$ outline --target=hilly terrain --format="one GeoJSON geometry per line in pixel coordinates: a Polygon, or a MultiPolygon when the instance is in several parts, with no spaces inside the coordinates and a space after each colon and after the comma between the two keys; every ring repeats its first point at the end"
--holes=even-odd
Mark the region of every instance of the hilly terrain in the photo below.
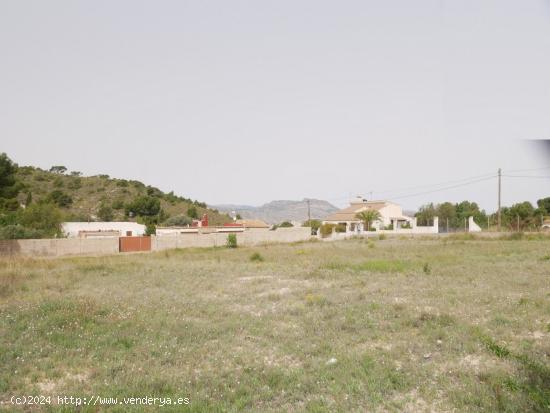
{"type": "MultiPolygon", "coordinates": [[[[256,219],[260,219],[270,224],[276,224],[285,221],[304,221],[308,219],[308,211],[307,198],[300,201],[284,200],[275,200],[257,207],[246,205],[227,204],[214,206],[214,208],[227,213],[234,211],[243,218],[256,219]]],[[[339,209],[325,200],[309,199],[312,219],[322,219],[338,210],[339,209]]]]}
{"type": "Polygon", "coordinates": [[[96,221],[100,220],[117,221],[136,221],[135,215],[129,212],[131,205],[139,199],[153,201],[160,204],[160,223],[170,223],[170,219],[179,218],[179,222],[188,222],[194,218],[200,218],[204,213],[208,214],[210,224],[217,225],[230,221],[230,217],[210,208],[204,203],[175,195],[173,192],[165,193],[159,189],[135,180],[129,180],[112,178],[107,175],[83,176],[78,172],[67,173],[66,168],[60,166],[52,168],[48,171],[30,166],[21,166],[17,168],[16,177],[19,187],[18,201],[22,205],[43,200],[53,201],[60,206],[66,221],[96,221]]]}

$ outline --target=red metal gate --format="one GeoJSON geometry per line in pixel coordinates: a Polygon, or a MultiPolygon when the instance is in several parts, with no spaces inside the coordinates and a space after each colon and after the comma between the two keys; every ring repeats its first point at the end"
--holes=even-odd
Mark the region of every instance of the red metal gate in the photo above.
{"type": "Polygon", "coordinates": [[[119,237],[119,252],[126,252],[147,251],[151,251],[151,237],[147,236],[138,236],[134,237],[119,237]]]}

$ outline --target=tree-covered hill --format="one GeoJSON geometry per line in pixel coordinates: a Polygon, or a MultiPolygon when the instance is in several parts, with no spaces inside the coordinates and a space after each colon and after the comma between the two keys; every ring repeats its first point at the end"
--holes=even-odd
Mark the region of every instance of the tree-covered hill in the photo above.
{"type": "Polygon", "coordinates": [[[34,205],[33,209],[52,210],[64,221],[137,221],[152,225],[184,225],[207,213],[210,225],[220,225],[231,220],[229,216],[209,207],[204,203],[176,195],[172,192],[167,193],[138,181],[112,178],[107,175],[85,176],[76,171],[69,172],[64,166],[54,166],[47,170],[30,166],[18,166],[3,153],[0,162],[0,213],[0,226],[13,225],[21,225],[25,215],[31,214],[28,208],[34,205]]]}

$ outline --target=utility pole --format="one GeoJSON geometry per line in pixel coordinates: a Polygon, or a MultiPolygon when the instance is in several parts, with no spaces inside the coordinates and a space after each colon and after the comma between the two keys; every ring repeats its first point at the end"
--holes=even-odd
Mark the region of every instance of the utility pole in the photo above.
{"type": "Polygon", "coordinates": [[[449,230],[449,220],[447,217],[446,222],[446,231],[448,234],[449,230]]]}
{"type": "Polygon", "coordinates": [[[498,171],[498,203],[497,218],[497,222],[498,232],[502,231],[501,230],[501,168],[499,168],[498,171]]]}
{"type": "Polygon", "coordinates": [[[310,227],[311,225],[311,220],[310,205],[310,201],[311,200],[307,199],[308,216],[308,220],[310,227]]]}

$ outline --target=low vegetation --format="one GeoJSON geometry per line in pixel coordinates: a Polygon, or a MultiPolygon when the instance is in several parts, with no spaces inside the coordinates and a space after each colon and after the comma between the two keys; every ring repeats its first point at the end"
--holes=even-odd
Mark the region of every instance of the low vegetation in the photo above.
{"type": "MultiPolygon", "coordinates": [[[[11,395],[36,394],[118,397],[141,396],[189,397],[191,403],[184,411],[298,411],[321,412],[375,411],[546,412],[550,405],[550,283],[549,238],[526,240],[446,239],[424,240],[355,240],[255,247],[196,249],[90,258],[0,260],[0,401],[6,403],[11,395]]],[[[182,411],[166,406],[163,411],[182,411]]],[[[138,407],[132,411],[152,411],[138,407]]]]}

